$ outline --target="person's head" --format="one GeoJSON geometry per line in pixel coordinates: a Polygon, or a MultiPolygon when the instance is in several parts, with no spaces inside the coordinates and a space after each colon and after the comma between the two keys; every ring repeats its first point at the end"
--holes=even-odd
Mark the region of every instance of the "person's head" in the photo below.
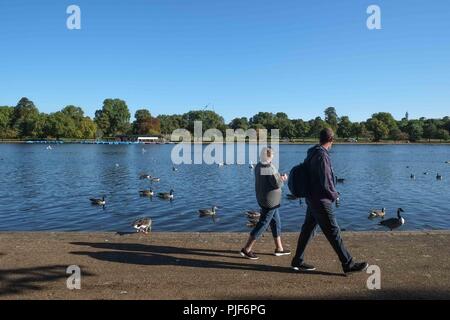
{"type": "Polygon", "coordinates": [[[334,140],[334,133],[332,129],[330,128],[325,128],[320,131],[320,144],[324,147],[328,149],[331,148],[332,144],[334,140]]]}
{"type": "Polygon", "coordinates": [[[273,159],[274,154],[273,149],[272,149],[269,147],[264,147],[261,151],[260,158],[262,163],[271,163],[273,159]]]}

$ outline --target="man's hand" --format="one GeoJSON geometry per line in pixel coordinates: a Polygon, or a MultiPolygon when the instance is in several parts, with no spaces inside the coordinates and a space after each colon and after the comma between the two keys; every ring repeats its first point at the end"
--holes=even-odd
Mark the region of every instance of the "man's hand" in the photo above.
{"type": "Polygon", "coordinates": [[[288,175],[287,174],[283,174],[280,176],[282,181],[284,182],[288,180],[288,175]]]}

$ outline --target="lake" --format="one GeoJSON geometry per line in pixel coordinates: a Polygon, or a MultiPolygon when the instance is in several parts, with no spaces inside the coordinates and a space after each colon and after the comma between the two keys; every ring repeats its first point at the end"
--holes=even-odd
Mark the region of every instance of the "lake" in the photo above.
{"type": "MultiPolygon", "coordinates": [[[[153,231],[250,231],[246,224],[245,210],[258,208],[254,193],[254,171],[247,165],[178,165],[176,171],[172,171],[171,152],[174,145],[93,145],[65,144],[52,146],[52,150],[46,149],[46,145],[0,144],[0,231],[7,231],[133,231],[131,224],[136,217],[148,216],[153,219],[153,231]],[[152,186],[148,180],[140,180],[139,175],[144,172],[162,179],[152,187],[156,192],[167,192],[173,187],[176,196],[172,202],[154,198],[140,198],[138,191],[152,186]],[[198,218],[197,209],[220,206],[215,223],[211,218],[198,218]],[[106,196],[107,204],[105,208],[92,206],[88,198],[106,196]]],[[[337,185],[341,195],[341,205],[336,210],[337,219],[342,229],[355,231],[368,230],[384,230],[377,224],[379,220],[368,220],[369,209],[386,207],[388,217],[394,216],[398,207],[403,207],[406,223],[400,230],[429,230],[450,229],[450,164],[444,163],[450,159],[450,145],[334,145],[331,154],[336,176],[346,178],[345,183],[337,185]],[[435,179],[438,172],[443,176],[442,180],[435,179]],[[415,181],[410,178],[411,172],[416,175],[415,181]]],[[[285,185],[281,212],[283,231],[299,231],[305,215],[306,207],[285,197],[289,192],[285,185]]],[[[280,145],[280,172],[289,172],[290,168],[304,159],[308,145],[280,145]]]]}

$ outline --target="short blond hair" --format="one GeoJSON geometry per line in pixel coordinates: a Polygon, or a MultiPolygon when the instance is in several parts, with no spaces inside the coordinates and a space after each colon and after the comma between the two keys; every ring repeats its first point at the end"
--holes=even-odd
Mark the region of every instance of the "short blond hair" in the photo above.
{"type": "Polygon", "coordinates": [[[274,152],[272,148],[268,147],[264,147],[261,151],[260,156],[261,162],[266,162],[274,156],[274,152]]]}

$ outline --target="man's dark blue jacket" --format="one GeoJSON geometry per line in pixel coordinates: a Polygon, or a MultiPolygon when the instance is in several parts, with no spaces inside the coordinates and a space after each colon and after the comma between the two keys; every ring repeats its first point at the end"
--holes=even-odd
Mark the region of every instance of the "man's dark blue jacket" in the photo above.
{"type": "Polygon", "coordinates": [[[338,198],[338,194],[335,188],[335,179],[330,157],[328,150],[320,145],[316,145],[308,150],[305,161],[308,165],[309,177],[309,199],[315,202],[320,201],[333,202],[338,198]]]}

